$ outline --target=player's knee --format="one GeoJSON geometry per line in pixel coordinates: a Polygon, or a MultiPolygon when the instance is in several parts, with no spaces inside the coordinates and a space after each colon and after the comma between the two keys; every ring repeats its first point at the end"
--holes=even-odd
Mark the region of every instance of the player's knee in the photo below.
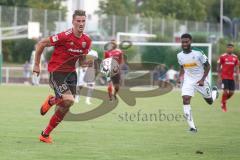
{"type": "Polygon", "coordinates": [[[119,90],[119,85],[117,85],[113,88],[117,91],[119,90]]]}
{"type": "Polygon", "coordinates": [[[233,96],[234,92],[229,92],[228,97],[229,98],[233,96]]]}
{"type": "Polygon", "coordinates": [[[70,107],[74,104],[74,100],[70,99],[65,100],[63,101],[64,105],[64,106],[69,108],[70,107]]]}
{"type": "Polygon", "coordinates": [[[210,105],[214,104],[213,103],[213,99],[211,98],[205,98],[205,101],[210,105]]]}
{"type": "Polygon", "coordinates": [[[183,98],[183,104],[186,105],[190,104],[191,97],[185,96],[181,97],[183,98]]]}
{"type": "Polygon", "coordinates": [[[213,100],[211,100],[207,101],[208,104],[211,105],[213,104],[213,100]]]}
{"type": "Polygon", "coordinates": [[[73,95],[67,94],[69,95],[65,95],[61,98],[63,98],[63,103],[64,107],[71,107],[74,103],[74,99],[73,95]]]}

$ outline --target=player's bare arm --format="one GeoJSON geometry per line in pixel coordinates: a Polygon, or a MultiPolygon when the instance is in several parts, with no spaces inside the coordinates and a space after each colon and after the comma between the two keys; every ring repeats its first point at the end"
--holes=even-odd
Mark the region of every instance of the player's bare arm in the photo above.
{"type": "Polygon", "coordinates": [[[199,85],[199,86],[203,86],[204,84],[204,82],[206,78],[207,77],[210,70],[210,65],[208,61],[207,61],[203,64],[204,66],[204,73],[202,78],[200,78],[202,79],[197,82],[199,85]]]}
{"type": "Polygon", "coordinates": [[[184,74],[184,69],[182,65],[180,67],[179,75],[177,79],[177,83],[180,83],[180,79],[184,74]]]}
{"type": "Polygon", "coordinates": [[[45,47],[49,47],[50,45],[50,38],[48,37],[49,38],[45,38],[41,40],[41,41],[37,43],[36,48],[35,58],[34,63],[33,72],[37,73],[38,75],[40,72],[40,62],[41,56],[45,47]]]}
{"type": "Polygon", "coordinates": [[[219,63],[217,63],[217,67],[218,79],[219,84],[221,80],[221,64],[219,63]]]}
{"type": "Polygon", "coordinates": [[[238,86],[239,84],[239,65],[237,65],[235,66],[236,78],[236,82],[238,86]]]}

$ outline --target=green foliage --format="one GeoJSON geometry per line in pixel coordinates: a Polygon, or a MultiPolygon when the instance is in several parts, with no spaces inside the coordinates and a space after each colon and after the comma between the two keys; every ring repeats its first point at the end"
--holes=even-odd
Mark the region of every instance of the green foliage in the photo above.
{"type": "Polygon", "coordinates": [[[30,59],[32,51],[34,50],[34,46],[36,42],[35,40],[25,39],[20,39],[16,40],[11,40],[3,41],[3,58],[4,62],[8,62],[21,63],[25,62],[25,61],[30,59]]]}
{"type": "Polygon", "coordinates": [[[192,39],[193,43],[207,43],[208,35],[205,33],[198,32],[196,33],[191,33],[191,34],[193,38],[193,41],[192,39]]]}
{"type": "Polygon", "coordinates": [[[14,6],[25,7],[35,8],[44,9],[60,9],[62,8],[61,3],[61,2],[65,1],[63,0],[51,0],[53,1],[45,0],[1,0],[0,3],[0,5],[14,6]]]}
{"type": "MultiPolygon", "coordinates": [[[[141,57],[141,61],[144,62],[162,63],[166,64],[167,66],[174,65],[174,67],[178,67],[177,58],[176,56],[178,51],[175,47],[161,46],[147,46],[145,47],[144,48],[141,57]]],[[[160,36],[159,36],[154,40],[156,41],[163,42],[167,40],[160,36]]]]}
{"type": "Polygon", "coordinates": [[[163,16],[169,16],[178,19],[199,20],[203,20],[206,18],[207,14],[205,10],[205,5],[204,5],[202,0],[180,0],[182,1],[176,0],[149,0],[147,1],[143,1],[143,3],[141,6],[141,14],[144,16],[156,17],[163,16]]]}
{"type": "MultiPolygon", "coordinates": [[[[48,10],[47,15],[48,13],[47,20],[47,32],[51,32],[55,30],[55,26],[54,22],[58,20],[59,9],[62,13],[62,17],[65,17],[66,13],[66,7],[61,6],[61,2],[64,0],[55,0],[51,1],[45,0],[37,0],[39,1],[33,0],[1,0],[0,5],[13,6],[24,7],[35,8],[32,17],[34,21],[37,21],[41,23],[40,28],[41,32],[44,32],[43,26],[44,18],[44,9],[48,10]]],[[[29,59],[32,51],[36,42],[34,40],[24,39],[21,39],[17,40],[11,40],[3,41],[3,57],[5,62],[12,62],[21,63],[29,59]]],[[[20,22],[19,20],[17,25],[24,25],[29,21],[28,19],[29,15],[29,10],[26,8],[20,8],[19,10],[18,8],[17,18],[21,19],[21,21],[20,22]]],[[[7,26],[10,24],[5,24],[5,22],[9,22],[13,21],[12,17],[3,16],[2,19],[2,26],[7,26]]],[[[8,12],[14,12],[14,8],[12,7],[3,7],[3,13],[8,12]]]]}
{"type": "Polygon", "coordinates": [[[135,12],[134,3],[133,1],[125,0],[110,0],[104,1],[106,0],[100,0],[99,5],[100,10],[97,12],[102,15],[102,14],[109,15],[119,15],[124,16],[133,14],[135,12]]]}

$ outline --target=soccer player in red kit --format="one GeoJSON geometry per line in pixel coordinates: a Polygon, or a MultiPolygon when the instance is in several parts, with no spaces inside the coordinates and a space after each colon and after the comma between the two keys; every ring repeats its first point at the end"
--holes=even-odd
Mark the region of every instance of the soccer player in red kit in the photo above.
{"type": "Polygon", "coordinates": [[[222,85],[223,93],[221,103],[222,111],[225,112],[227,111],[227,107],[226,104],[227,100],[233,96],[235,88],[234,73],[235,70],[236,74],[236,81],[238,85],[239,77],[239,62],[238,58],[234,53],[233,55],[234,45],[232,44],[228,44],[227,47],[227,53],[222,54],[219,59],[218,62],[218,79],[219,81],[222,80],[222,85]]]}
{"type": "Polygon", "coordinates": [[[50,60],[48,64],[48,70],[50,74],[49,82],[51,87],[54,88],[55,96],[49,95],[41,107],[40,111],[41,115],[45,115],[50,108],[54,105],[59,106],[51,118],[49,123],[46,128],[42,132],[39,138],[42,142],[48,143],[52,143],[51,137],[49,136],[53,129],[61,122],[71,106],[73,105],[74,101],[74,96],[76,93],[76,89],[77,77],[75,69],[75,64],[79,59],[79,61],[83,60],[88,52],[91,45],[91,40],[83,31],[85,26],[86,16],[85,11],[81,10],[75,10],[72,21],[73,27],[66,31],[43,39],[37,44],[36,51],[35,62],[33,72],[40,74],[40,68],[39,64],[41,55],[45,47],[54,46],[54,50],[50,60]]]}
{"type": "MultiPolygon", "coordinates": [[[[123,62],[123,52],[119,49],[117,49],[117,44],[115,40],[111,40],[110,45],[111,43],[111,47],[109,51],[108,49],[104,54],[104,58],[106,59],[107,58],[111,58],[115,59],[118,63],[120,66],[123,62]]],[[[119,90],[120,84],[120,70],[119,73],[115,75],[112,78],[111,76],[111,81],[109,81],[108,88],[108,90],[109,100],[112,101],[112,96],[116,99],[116,95],[119,90]],[[112,93],[112,89],[113,87],[111,86],[114,86],[114,93],[112,93]]]]}

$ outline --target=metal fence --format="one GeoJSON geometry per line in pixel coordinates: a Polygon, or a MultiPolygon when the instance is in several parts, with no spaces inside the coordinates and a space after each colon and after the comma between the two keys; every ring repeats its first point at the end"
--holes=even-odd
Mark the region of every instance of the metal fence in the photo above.
{"type": "Polygon", "coordinates": [[[104,31],[108,36],[115,36],[117,32],[125,32],[140,33],[157,34],[162,36],[166,38],[167,36],[166,41],[169,36],[169,41],[175,41],[174,37],[183,32],[188,32],[202,34],[208,36],[213,36],[218,37],[220,34],[220,28],[219,24],[206,22],[185,21],[167,18],[144,18],[137,16],[125,16],[127,17],[116,16],[112,15],[114,16],[104,16],[99,18],[99,25],[98,27],[100,31],[104,31]]]}
{"type": "MultiPolygon", "coordinates": [[[[219,36],[219,24],[204,22],[183,21],[167,18],[147,18],[139,17],[138,15],[126,16],[125,17],[112,15],[113,16],[106,16],[90,15],[86,28],[86,31],[92,34],[96,39],[94,40],[107,40],[112,37],[115,37],[117,32],[147,33],[152,34],[158,34],[164,36],[170,42],[175,41],[174,37],[178,36],[178,33],[183,32],[201,33],[205,35],[212,36],[219,36]]],[[[63,30],[70,26],[71,21],[67,22],[65,13],[59,10],[46,10],[29,8],[15,7],[4,6],[0,6],[0,27],[9,27],[22,25],[26,25],[29,21],[38,22],[40,23],[40,31],[44,37],[55,33],[63,30]]]]}

